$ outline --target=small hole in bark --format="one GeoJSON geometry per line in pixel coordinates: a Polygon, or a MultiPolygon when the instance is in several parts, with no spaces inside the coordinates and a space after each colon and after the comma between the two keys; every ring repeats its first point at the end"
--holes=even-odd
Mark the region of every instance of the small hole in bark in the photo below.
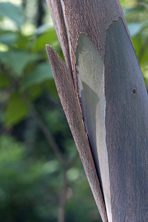
{"type": "Polygon", "coordinates": [[[136,89],[134,87],[133,91],[134,95],[136,93],[136,89]]]}

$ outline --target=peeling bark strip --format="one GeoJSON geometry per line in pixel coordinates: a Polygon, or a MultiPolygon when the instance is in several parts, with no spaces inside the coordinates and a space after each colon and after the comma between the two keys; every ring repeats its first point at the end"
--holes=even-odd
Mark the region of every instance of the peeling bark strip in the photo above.
{"type": "Polygon", "coordinates": [[[86,174],[92,190],[99,210],[102,218],[104,222],[107,222],[107,219],[105,207],[103,199],[99,181],[97,175],[94,163],[93,158],[91,153],[87,135],[84,128],[82,115],[78,101],[78,99],[75,92],[72,79],[67,67],[63,61],[59,56],[51,47],[47,45],[47,51],[51,65],[60,99],[70,127],[77,147],[84,167],[86,174]]]}
{"type": "Polygon", "coordinates": [[[120,4],[118,0],[59,0],[47,0],[48,5],[53,19],[56,30],[65,58],[67,66],[51,47],[47,45],[47,51],[53,72],[60,99],[75,141],[89,182],[99,210],[102,218],[103,222],[147,222],[148,220],[148,150],[148,103],[147,94],[141,72],[133,47],[120,4]]]}

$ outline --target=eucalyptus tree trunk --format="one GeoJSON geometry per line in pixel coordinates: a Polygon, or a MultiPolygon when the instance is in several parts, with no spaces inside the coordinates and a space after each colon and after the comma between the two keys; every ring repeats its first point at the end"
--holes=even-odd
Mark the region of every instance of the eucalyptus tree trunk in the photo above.
{"type": "Polygon", "coordinates": [[[47,51],[53,72],[59,95],[70,127],[82,161],[91,188],[97,205],[101,215],[103,222],[148,222],[148,102],[146,90],[142,75],[133,46],[122,10],[118,0],[47,0],[54,24],[65,57],[66,65],[52,48],[47,45],[47,51]]]}

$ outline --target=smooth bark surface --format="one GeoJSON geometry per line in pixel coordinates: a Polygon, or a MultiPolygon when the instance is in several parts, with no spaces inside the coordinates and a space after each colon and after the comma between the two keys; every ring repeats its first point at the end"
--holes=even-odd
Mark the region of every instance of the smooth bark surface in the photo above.
{"type": "Polygon", "coordinates": [[[105,64],[105,83],[106,105],[106,139],[108,154],[110,177],[112,213],[112,220],[115,221],[144,222],[148,221],[148,144],[148,102],[146,89],[140,68],[133,48],[121,19],[113,23],[107,33],[106,43],[105,64]]]}
{"type": "Polygon", "coordinates": [[[81,158],[88,179],[103,221],[116,222],[147,222],[148,220],[148,159],[148,103],[147,94],[141,72],[126,24],[126,22],[118,0],[83,0],[79,1],[63,0],[47,0],[49,7],[61,45],[65,58],[67,66],[64,63],[51,47],[47,46],[47,50],[60,98],[81,158]]]}

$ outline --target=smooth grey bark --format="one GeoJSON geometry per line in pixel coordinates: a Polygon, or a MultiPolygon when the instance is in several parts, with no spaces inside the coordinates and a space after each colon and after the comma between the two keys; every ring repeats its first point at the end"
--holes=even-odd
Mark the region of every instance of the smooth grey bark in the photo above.
{"type": "Polygon", "coordinates": [[[66,60],[66,65],[51,47],[47,46],[47,51],[55,79],[59,96],[80,155],[82,162],[103,222],[148,222],[148,124],[148,103],[147,94],[142,75],[127,27],[125,19],[118,0],[83,0],[79,1],[63,0],[47,0],[54,23],[57,34],[66,60]]]}

